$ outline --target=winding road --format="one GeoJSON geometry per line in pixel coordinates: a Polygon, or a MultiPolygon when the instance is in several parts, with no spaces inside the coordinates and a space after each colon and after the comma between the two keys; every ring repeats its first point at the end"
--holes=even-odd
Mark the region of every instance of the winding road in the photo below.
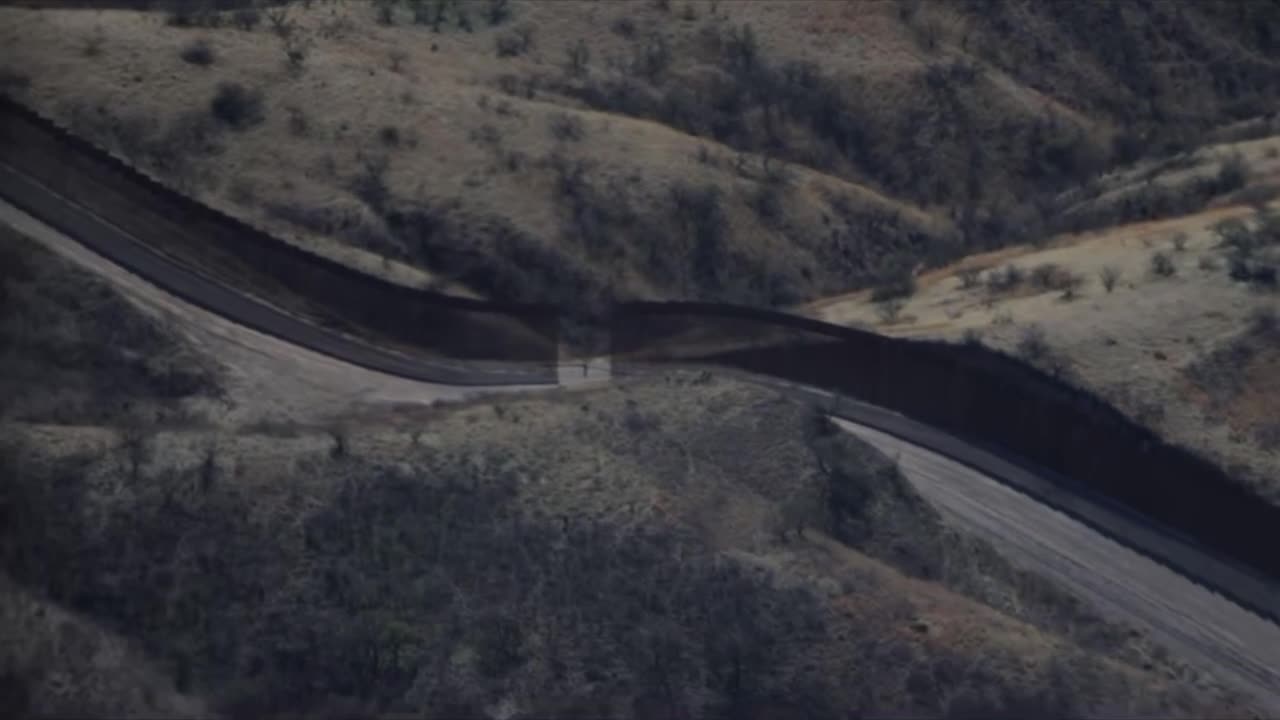
{"type": "MultiPolygon", "coordinates": [[[[814,389],[749,375],[751,381],[764,383],[827,408],[841,426],[897,459],[906,477],[956,526],[989,540],[1014,562],[1067,586],[1111,617],[1146,630],[1155,641],[1256,698],[1263,712],[1280,715],[1280,626],[1207,588],[1226,587],[1275,613],[1280,596],[1274,583],[1248,575],[1155,528],[1065,489],[1060,482],[900,415],[814,389]],[[1191,559],[1199,574],[1195,581],[1109,537],[1098,528],[1124,527],[1128,537],[1142,537],[1191,559]]],[[[612,371],[607,358],[548,367],[508,365],[469,366],[461,363],[428,361],[381,350],[292,317],[154,253],[116,227],[0,161],[0,220],[117,284],[129,284],[133,293],[147,292],[182,310],[175,316],[194,325],[219,325],[246,347],[288,347],[311,368],[326,368],[312,377],[316,385],[347,383],[342,365],[361,367],[361,382],[383,389],[382,398],[425,403],[451,396],[445,388],[464,388],[470,392],[559,387],[608,380],[612,371]]],[[[646,372],[643,366],[623,366],[619,373],[646,372]]]]}

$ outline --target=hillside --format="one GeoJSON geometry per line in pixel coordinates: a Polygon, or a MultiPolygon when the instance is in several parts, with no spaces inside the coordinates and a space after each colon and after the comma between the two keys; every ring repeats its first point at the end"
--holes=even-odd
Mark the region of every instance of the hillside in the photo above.
{"type": "MultiPolygon", "coordinates": [[[[230,371],[206,365],[183,332],[29,241],[7,233],[0,246],[27,270],[3,283],[8,296],[42,297],[47,316],[69,318],[33,328],[12,356],[29,359],[44,329],[81,339],[60,361],[61,377],[103,378],[93,327],[75,327],[81,286],[119,327],[150,328],[116,336],[109,348],[127,358],[162,347],[181,370],[208,378],[175,416],[170,376],[127,370],[134,406],[171,409],[153,415],[101,413],[77,394],[5,420],[0,455],[2,542],[0,689],[8,707],[40,714],[227,714],[411,712],[441,717],[618,716],[827,717],[852,709],[991,717],[1095,710],[1131,713],[1247,715],[1248,702],[1125,627],[1109,624],[1067,593],[1006,563],[991,547],[950,529],[885,459],[795,402],[742,383],[679,373],[586,392],[565,390],[433,407],[371,403],[294,423],[244,423],[236,413],[204,414],[194,398],[219,392],[230,371]]],[[[252,402],[255,396],[229,392],[231,402],[252,402]]]]}
{"type": "Polygon", "coordinates": [[[845,710],[1020,714],[1122,707],[1125,713],[1193,713],[1223,691],[1121,628],[1109,627],[1062,593],[1013,570],[986,547],[948,531],[885,462],[845,435],[816,436],[805,430],[804,408],[729,382],[697,387],[676,376],[686,399],[675,404],[663,385],[623,387],[560,403],[530,400],[469,407],[403,428],[328,434],[300,427],[288,436],[164,431],[120,447],[112,430],[34,427],[17,433],[26,449],[11,454],[8,505],[17,511],[5,565],[21,582],[144,647],[179,690],[228,713],[411,711],[436,716],[765,716],[782,710],[827,718],[845,710]],[[774,444],[745,456],[737,445],[760,421],[766,405],[774,444]],[[1005,616],[963,595],[1004,604],[1023,620],[1005,616]],[[558,438],[588,438],[589,453],[558,438]],[[1141,662],[1170,679],[1134,669],[1141,662]],[[633,429],[618,441],[614,425],[633,429]]]}
{"type": "MultiPolygon", "coordinates": [[[[1280,428],[1273,408],[1280,407],[1280,341],[1275,315],[1280,307],[1280,209],[1261,199],[1250,206],[1228,204],[1176,219],[1124,225],[1090,233],[1058,236],[1039,246],[1016,246],[997,252],[975,255],[921,276],[914,297],[877,303],[865,291],[806,305],[801,311],[835,322],[872,328],[889,335],[986,343],[1097,393],[1137,421],[1169,439],[1209,457],[1266,502],[1280,503],[1280,428]]],[[[1266,188],[1280,179],[1280,136],[1226,149],[1254,156],[1255,178],[1244,189],[1266,188]]],[[[1169,180],[1165,172],[1156,176],[1157,183],[1169,180]]]]}
{"type": "Polygon", "coordinates": [[[550,300],[572,308],[591,307],[607,297],[693,297],[782,306],[876,284],[894,293],[916,267],[1060,230],[1190,211],[1239,187],[1240,168],[1226,160],[1193,188],[1083,214],[1072,209],[1103,191],[1104,172],[1192,150],[1214,128],[1263,133],[1280,88],[1280,63],[1273,52],[1280,14],[1271,4],[1171,2],[1033,3],[618,2],[614,3],[422,2],[388,0],[372,3],[306,2],[272,10],[213,13],[187,2],[174,12],[3,9],[4,83],[18,98],[187,192],[326,255],[399,281],[494,297],[550,300]]]}

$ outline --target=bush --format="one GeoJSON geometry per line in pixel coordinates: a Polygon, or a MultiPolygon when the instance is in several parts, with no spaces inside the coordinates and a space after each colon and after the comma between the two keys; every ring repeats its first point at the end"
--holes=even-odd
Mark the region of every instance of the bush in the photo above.
{"type": "Polygon", "coordinates": [[[361,172],[353,178],[350,184],[350,190],[354,194],[378,214],[382,214],[386,210],[390,195],[390,190],[385,178],[389,163],[385,157],[374,157],[372,158],[363,158],[361,172]]]}
{"type": "Polygon", "coordinates": [[[1099,272],[1099,277],[1105,290],[1109,293],[1113,291],[1122,274],[1121,271],[1113,266],[1105,266],[1099,272]]]}
{"type": "Polygon", "coordinates": [[[882,302],[893,299],[909,297],[915,293],[917,288],[915,278],[910,267],[901,262],[897,267],[891,270],[881,282],[872,289],[871,298],[873,302],[882,302]]]}
{"type": "Polygon", "coordinates": [[[1026,327],[1023,331],[1016,346],[1016,353],[1021,359],[1057,377],[1064,377],[1070,373],[1070,365],[1068,359],[1063,355],[1054,351],[1049,345],[1045,332],[1041,326],[1032,324],[1026,327]]]}
{"type": "Polygon", "coordinates": [[[992,270],[987,275],[987,288],[990,293],[996,294],[1013,291],[1024,282],[1027,273],[1019,267],[1011,264],[1006,266],[1001,270],[992,270]]]}
{"type": "Polygon", "coordinates": [[[375,0],[374,4],[377,21],[379,24],[389,26],[394,24],[395,20],[395,0],[375,0]]]}
{"type": "Polygon", "coordinates": [[[1045,290],[1054,289],[1059,281],[1062,273],[1061,269],[1056,264],[1050,263],[1043,263],[1032,268],[1030,272],[1030,280],[1033,287],[1040,290],[1045,290]]]}
{"type": "Polygon", "coordinates": [[[1070,272],[1066,272],[1057,283],[1056,289],[1061,291],[1061,299],[1065,301],[1073,301],[1087,282],[1084,276],[1070,272]]]}
{"type": "Polygon", "coordinates": [[[290,17],[287,6],[271,9],[267,11],[266,15],[271,26],[273,32],[281,38],[285,38],[291,35],[296,27],[293,21],[290,17]]]}
{"type": "Polygon", "coordinates": [[[1176,266],[1170,255],[1162,251],[1154,253],[1149,264],[1153,275],[1166,278],[1175,275],[1177,270],[1176,266]]]}
{"type": "Polygon", "coordinates": [[[247,31],[252,31],[260,24],[262,17],[261,12],[256,8],[249,7],[236,10],[232,17],[232,23],[242,30],[247,31]]]}
{"type": "Polygon", "coordinates": [[[86,37],[82,49],[83,54],[87,57],[96,57],[101,55],[102,49],[105,39],[100,29],[98,29],[92,34],[86,37]]]}
{"type": "Polygon", "coordinates": [[[486,15],[488,21],[491,26],[496,26],[501,24],[510,18],[511,14],[510,0],[489,0],[486,15]]]}
{"type": "Polygon", "coordinates": [[[981,268],[970,267],[959,270],[956,275],[960,282],[961,289],[971,289],[977,286],[979,282],[981,274],[981,268]]]}
{"type": "Polygon", "coordinates": [[[669,44],[664,35],[655,33],[648,38],[636,52],[633,62],[633,71],[655,84],[661,80],[670,66],[672,56],[669,44]]]}
{"type": "Polygon", "coordinates": [[[310,129],[309,122],[303,110],[297,107],[290,107],[288,110],[288,125],[291,135],[298,137],[303,137],[307,135],[310,129]]]}
{"type": "Polygon", "coordinates": [[[378,138],[381,143],[388,147],[396,147],[400,145],[401,139],[401,133],[397,127],[388,125],[381,128],[378,132],[378,138]]]}
{"type": "Polygon", "coordinates": [[[499,57],[514,57],[524,54],[532,48],[533,42],[533,27],[528,25],[523,25],[510,32],[499,35],[495,40],[496,51],[499,57]]]}
{"type": "Polygon", "coordinates": [[[1023,330],[1016,346],[1018,356],[1034,363],[1040,361],[1051,353],[1047,340],[1045,332],[1040,325],[1030,325],[1023,330]]]}
{"type": "Polygon", "coordinates": [[[219,85],[215,95],[210,103],[210,111],[213,117],[236,130],[243,130],[259,124],[264,120],[263,105],[263,96],[260,90],[249,89],[238,83],[232,82],[225,82],[219,85]]]}
{"type": "Polygon", "coordinates": [[[1219,237],[1221,245],[1237,252],[1246,254],[1251,252],[1254,248],[1254,235],[1250,230],[1247,224],[1238,218],[1231,218],[1216,223],[1213,227],[1214,233],[1219,237]]]}
{"type": "Polygon", "coordinates": [[[1249,172],[1248,167],[1242,156],[1237,153],[1232,155],[1221,163],[1219,171],[1216,177],[1217,191],[1223,193],[1234,191],[1244,186],[1247,181],[1249,172]]]}
{"type": "Polygon", "coordinates": [[[1280,269],[1277,264],[1251,258],[1234,256],[1230,259],[1228,272],[1230,278],[1236,281],[1249,283],[1259,289],[1276,289],[1280,281],[1280,269]]]}
{"type": "Polygon", "coordinates": [[[578,39],[574,44],[566,48],[566,69],[569,75],[576,77],[580,77],[586,74],[588,65],[590,60],[590,51],[588,46],[584,40],[578,39]]]}
{"type": "Polygon", "coordinates": [[[889,325],[897,323],[901,317],[901,312],[905,306],[905,301],[901,298],[893,298],[876,303],[877,314],[883,324],[889,325]]]}
{"type": "Polygon", "coordinates": [[[558,141],[580,141],[585,135],[585,126],[581,119],[576,116],[562,112],[552,114],[549,120],[549,129],[552,136],[558,141]]]}
{"type": "Polygon", "coordinates": [[[199,66],[207,66],[212,65],[215,61],[215,55],[213,50],[206,39],[201,38],[194,41],[185,47],[180,54],[181,59],[187,63],[199,66]]]}
{"type": "Polygon", "coordinates": [[[611,31],[620,36],[627,39],[634,38],[636,31],[636,26],[634,21],[629,17],[623,17],[614,21],[610,27],[611,31]]]}
{"type": "Polygon", "coordinates": [[[401,73],[404,68],[404,63],[408,60],[408,55],[403,49],[394,49],[388,55],[390,63],[390,70],[395,73],[401,73]]]}

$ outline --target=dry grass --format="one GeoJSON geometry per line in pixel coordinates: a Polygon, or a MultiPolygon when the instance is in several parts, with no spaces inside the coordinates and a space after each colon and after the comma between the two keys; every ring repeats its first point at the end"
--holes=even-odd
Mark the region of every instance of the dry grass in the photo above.
{"type": "MultiPolygon", "coordinates": [[[[1249,331],[1254,315],[1276,307],[1276,291],[1256,272],[1277,266],[1276,245],[1262,229],[1269,215],[1252,207],[1232,205],[1171,220],[1138,223],[1102,231],[1056,237],[1039,247],[1029,246],[969,259],[919,278],[920,291],[900,311],[915,323],[880,326],[876,308],[859,295],[840,297],[813,304],[806,310],[831,321],[861,325],[894,335],[980,341],[1016,354],[1030,327],[1038,327],[1055,365],[1074,381],[1108,398],[1122,410],[1172,440],[1210,456],[1268,502],[1280,502],[1280,461],[1268,412],[1278,377],[1266,341],[1249,331]],[[1049,264],[1091,280],[1069,301],[1049,286],[1037,287],[1030,280],[1035,269],[1049,264]],[[1003,274],[1009,266],[1021,268],[1022,278],[1013,290],[992,294],[983,283],[967,288],[958,273],[968,267],[982,268],[980,279],[1003,274]],[[1157,254],[1170,264],[1171,276],[1153,274],[1152,263],[1157,254]],[[1245,240],[1224,242],[1223,228],[1243,227],[1245,240]],[[1109,292],[1101,276],[1109,271],[1118,274],[1109,292]],[[1204,368],[1203,382],[1193,381],[1197,368],[1204,368]],[[1251,268],[1249,276],[1233,268],[1251,268]]],[[[1272,138],[1253,142],[1257,158],[1280,143],[1272,138]]],[[[1262,174],[1250,182],[1268,182],[1262,174]]]]}
{"type": "MultiPolygon", "coordinates": [[[[1062,193],[1090,177],[1110,188],[1100,171],[1141,155],[1181,149],[1206,125],[1234,120],[1265,104],[1275,66],[1219,13],[1189,4],[1175,14],[1166,5],[1118,11],[1006,5],[727,3],[692,0],[663,10],[654,3],[512,3],[497,15],[466,4],[444,3],[445,13],[410,3],[294,3],[278,20],[245,30],[230,15],[208,28],[212,15],[167,25],[162,14],[3,10],[13,69],[29,80],[21,97],[190,192],[329,256],[398,281],[482,294],[555,300],[573,306],[611,295],[700,297],[777,305],[864,287],[971,249],[1027,237],[1064,209],[1089,206],[1090,217],[1124,216],[1128,210],[1062,193]],[[196,128],[220,82],[236,82],[265,94],[263,123],[239,130],[196,128]],[[1239,49],[1239,62],[1179,77],[1138,72],[1164,63],[1121,60],[1117,53],[1161,57],[1227,42],[1239,49]],[[216,62],[193,67],[180,56],[203,38],[216,62]],[[102,37],[94,58],[82,53],[85,37],[102,37]],[[210,141],[202,150],[182,140],[193,132],[210,141]],[[716,197],[710,204],[682,202],[700,192],[716,197]]],[[[1219,192],[1213,190],[1182,201],[1188,210],[1219,192]]]]}
{"type": "MultiPolygon", "coordinates": [[[[140,642],[179,689],[194,692],[215,707],[242,713],[305,708],[347,713],[398,708],[444,715],[500,705],[524,712],[562,714],[576,709],[630,718],[725,712],[744,717],[800,706],[820,715],[855,707],[867,711],[1023,713],[1053,708],[1123,708],[1132,712],[1192,712],[1206,700],[1236,708],[1209,680],[1183,688],[1124,664],[1158,654],[1125,631],[1105,624],[1059,591],[1012,570],[982,545],[949,533],[885,461],[849,436],[827,434],[803,406],[739,383],[675,374],[657,382],[631,383],[585,395],[465,405],[396,429],[367,425],[279,434],[161,432],[136,439],[101,431],[10,426],[24,481],[10,488],[10,506],[29,508],[5,559],[14,577],[140,642]],[[59,518],[39,510],[49,503],[75,503],[82,513],[59,518]],[[1020,620],[956,593],[990,601],[994,591],[1020,620]],[[303,666],[286,660],[292,648],[309,648],[303,666]],[[938,575],[928,567],[939,560],[951,571],[938,575]]],[[[1156,670],[1185,678],[1184,671],[1158,660],[1156,670]]]]}
{"type": "Polygon", "coordinates": [[[197,354],[166,332],[158,321],[130,305],[105,282],[88,274],[5,225],[0,228],[0,418],[33,421],[81,422],[174,420],[182,417],[187,400],[218,396],[220,373],[216,363],[197,354]]]}

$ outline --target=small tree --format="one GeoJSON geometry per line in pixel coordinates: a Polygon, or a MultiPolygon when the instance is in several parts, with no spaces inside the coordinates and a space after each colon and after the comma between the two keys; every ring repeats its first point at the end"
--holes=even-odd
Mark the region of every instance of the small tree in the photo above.
{"type": "Polygon", "coordinates": [[[1106,292],[1111,293],[1114,289],[1122,274],[1121,271],[1113,266],[1105,266],[1099,272],[1099,277],[1106,292]]]}
{"type": "Polygon", "coordinates": [[[579,38],[574,44],[565,49],[567,58],[566,67],[568,74],[574,77],[583,77],[586,73],[590,58],[590,52],[589,47],[583,39],[579,38]]]}
{"type": "Polygon", "coordinates": [[[1034,324],[1026,327],[1023,331],[1016,346],[1017,355],[1022,358],[1034,364],[1041,362],[1053,352],[1049,346],[1044,329],[1038,325],[1034,324]]]}
{"type": "Polygon", "coordinates": [[[553,137],[560,141],[580,141],[585,135],[585,129],[582,121],[578,117],[561,112],[552,115],[549,121],[549,129],[553,137]]]}
{"type": "Polygon", "coordinates": [[[403,49],[397,48],[390,51],[389,56],[391,71],[395,73],[401,73],[408,58],[408,54],[403,49]]]}
{"type": "Polygon", "coordinates": [[[377,20],[379,24],[388,26],[394,24],[395,20],[395,0],[375,0],[375,8],[377,20]]]}
{"type": "Polygon", "coordinates": [[[877,314],[883,324],[889,325],[896,324],[901,318],[901,313],[905,306],[905,301],[900,298],[890,298],[876,303],[877,314]]]}
{"type": "Polygon", "coordinates": [[[227,82],[219,85],[210,105],[210,112],[215,118],[236,130],[243,130],[263,122],[263,100],[261,91],[247,89],[239,83],[227,82]]]}
{"type": "Polygon", "coordinates": [[[1235,218],[1231,218],[1218,222],[1213,227],[1214,233],[1219,237],[1221,244],[1237,252],[1246,254],[1254,250],[1254,237],[1248,226],[1242,220],[1235,218]]]}
{"type": "Polygon", "coordinates": [[[102,49],[105,42],[105,37],[101,27],[96,27],[92,34],[88,35],[85,39],[82,51],[86,57],[96,57],[101,55],[102,49]]]}
{"type": "Polygon", "coordinates": [[[261,21],[261,12],[255,8],[249,7],[236,10],[232,18],[233,24],[244,31],[253,31],[261,21]]]}
{"type": "Polygon", "coordinates": [[[1075,300],[1086,282],[1085,277],[1077,273],[1071,272],[1065,272],[1058,281],[1057,287],[1061,292],[1061,299],[1069,302],[1075,300]]]}
{"type": "Polygon", "coordinates": [[[1249,170],[1244,158],[1238,153],[1234,153],[1221,163],[1216,179],[1219,193],[1229,192],[1243,187],[1248,180],[1249,170]]]}
{"type": "Polygon", "coordinates": [[[491,26],[496,26],[501,24],[510,18],[511,14],[510,0],[489,0],[486,15],[488,21],[491,26]]]}
{"type": "Polygon", "coordinates": [[[979,282],[982,269],[974,267],[968,267],[960,270],[955,274],[959,281],[962,289],[971,289],[977,286],[979,282]]]}
{"type": "Polygon", "coordinates": [[[292,36],[288,36],[282,46],[285,57],[286,66],[295,75],[300,74],[304,68],[308,53],[308,49],[305,44],[294,40],[292,36]]]}
{"type": "Polygon", "coordinates": [[[286,38],[292,34],[295,28],[294,21],[290,18],[287,5],[267,10],[266,15],[272,30],[275,34],[282,38],[286,38]]]}
{"type": "Polygon", "coordinates": [[[1154,276],[1167,278],[1176,274],[1176,266],[1173,260],[1167,253],[1161,251],[1155,253],[1151,259],[1151,271],[1154,276]]]}
{"type": "Polygon", "coordinates": [[[201,38],[194,41],[188,45],[181,51],[180,56],[182,60],[188,63],[199,66],[208,66],[214,63],[215,59],[215,55],[213,50],[206,39],[201,38]]]}
{"type": "Polygon", "coordinates": [[[1172,241],[1173,248],[1177,252],[1184,252],[1186,249],[1188,238],[1186,233],[1179,232],[1173,236],[1172,241]]]}

